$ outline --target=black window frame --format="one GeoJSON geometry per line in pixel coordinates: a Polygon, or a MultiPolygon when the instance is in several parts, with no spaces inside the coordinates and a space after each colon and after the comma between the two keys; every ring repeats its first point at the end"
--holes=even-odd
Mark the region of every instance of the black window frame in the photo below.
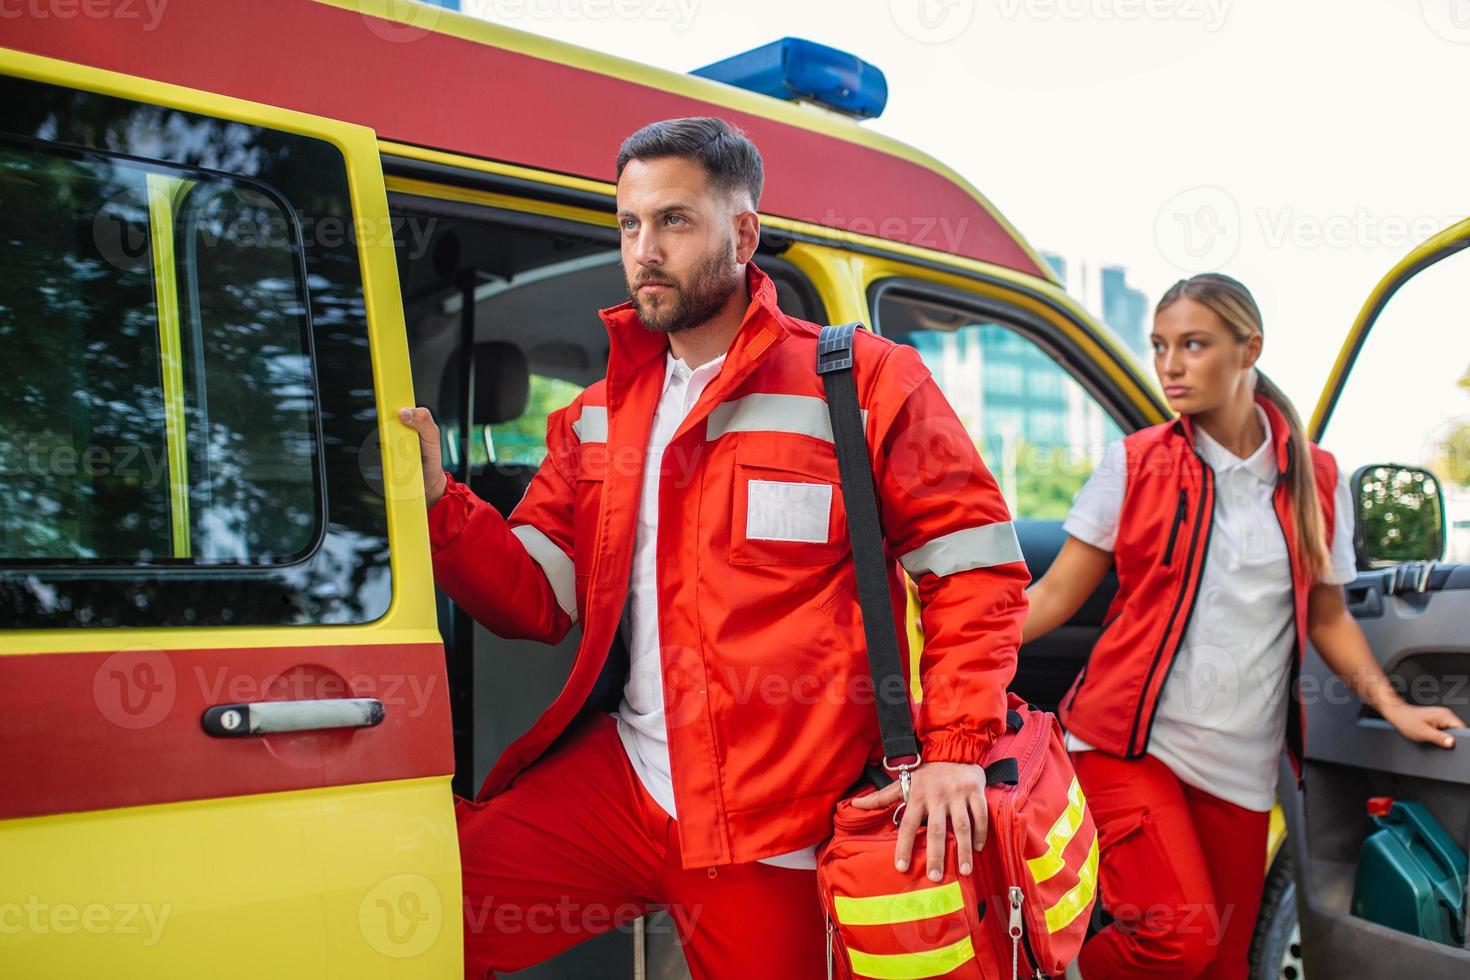
{"type": "Polygon", "coordinates": [[[867,300],[874,332],[882,336],[880,302],[890,292],[919,301],[951,306],[974,314],[984,322],[997,325],[1032,343],[1055,362],[1059,368],[1088,393],[1125,436],[1151,424],[1128,399],[1124,398],[1108,377],[1100,364],[1081,356],[1058,337],[1057,327],[1039,315],[1000,300],[911,276],[891,276],[874,281],[867,289],[867,300]]]}

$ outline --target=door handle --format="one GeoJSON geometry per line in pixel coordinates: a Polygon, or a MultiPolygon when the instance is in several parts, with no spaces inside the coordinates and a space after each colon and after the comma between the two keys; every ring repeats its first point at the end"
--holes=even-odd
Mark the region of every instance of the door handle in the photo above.
{"type": "Polygon", "coordinates": [[[218,737],[256,736],[274,733],[349,728],[364,728],[377,726],[385,718],[385,709],[379,700],[372,698],[337,698],[235,703],[211,706],[204,711],[200,722],[206,733],[218,737]]]}
{"type": "Polygon", "coordinates": [[[1347,609],[1351,615],[1358,619],[1381,617],[1384,613],[1384,604],[1382,590],[1376,585],[1357,586],[1353,584],[1346,589],[1347,609]]]}

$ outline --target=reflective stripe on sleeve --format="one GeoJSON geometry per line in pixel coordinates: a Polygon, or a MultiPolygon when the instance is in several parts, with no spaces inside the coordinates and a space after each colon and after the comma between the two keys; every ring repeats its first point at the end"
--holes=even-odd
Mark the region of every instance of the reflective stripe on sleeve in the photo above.
{"type": "Polygon", "coordinates": [[[911,576],[917,577],[925,573],[945,576],[972,569],[989,567],[1024,560],[1013,522],[1005,521],[956,531],[934,539],[902,556],[901,561],[911,576]]]}
{"type": "Polygon", "coordinates": [[[547,579],[560,606],[575,624],[578,618],[575,589],[575,570],[573,561],[542,532],[531,525],[520,525],[512,527],[512,532],[521,542],[530,556],[541,568],[547,579]]]}

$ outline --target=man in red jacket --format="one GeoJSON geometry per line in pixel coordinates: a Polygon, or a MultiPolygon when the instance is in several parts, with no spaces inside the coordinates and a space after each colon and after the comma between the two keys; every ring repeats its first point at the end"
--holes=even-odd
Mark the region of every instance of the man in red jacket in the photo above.
{"type": "MultiPolygon", "coordinates": [[[[617,209],[630,302],[601,312],[611,339],[607,376],[548,419],[548,456],[508,521],[441,470],[438,429],[424,408],[399,412],[420,436],[436,582],[479,622],[500,635],[557,642],[579,621],[584,634],[566,687],[529,733],[506,750],[474,801],[459,801],[468,976],[519,969],[662,906],[672,912],[694,977],[812,977],[823,973],[825,933],[814,882],[814,847],[830,834],[833,807],[881,753],[831,427],[816,364],[817,327],[781,313],[773,284],[751,261],[758,243],[762,163],[755,146],[721,119],[697,118],[656,122],[628,138],[618,156],[617,209]],[[623,694],[615,714],[588,705],[610,683],[623,694]],[[609,655],[615,641],[628,653],[626,668],[609,655]]],[[[854,368],[887,546],[892,604],[901,622],[906,598],[899,562],[918,585],[926,640],[918,665],[924,697],[913,707],[923,760],[914,774],[895,861],[906,869],[918,827],[928,825],[927,868],[939,879],[947,827],[954,828],[962,874],[986,839],[983,754],[1004,726],[1004,690],[1012,677],[1029,579],[1006,505],[972,442],[913,349],[858,331],[854,368]]],[[[884,807],[900,793],[897,784],[869,797],[868,807],[884,807]]]]}

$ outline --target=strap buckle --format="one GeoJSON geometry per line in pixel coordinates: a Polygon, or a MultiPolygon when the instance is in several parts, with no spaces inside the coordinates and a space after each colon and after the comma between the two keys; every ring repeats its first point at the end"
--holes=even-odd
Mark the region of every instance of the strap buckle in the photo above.
{"type": "Polygon", "coordinates": [[[883,768],[887,771],[896,774],[901,789],[902,799],[892,818],[895,825],[899,824],[904,810],[908,804],[913,771],[922,764],[922,756],[920,752],[912,756],[904,756],[893,762],[885,756],[882,761],[883,768]]]}
{"type": "Polygon", "coordinates": [[[818,362],[817,371],[819,375],[852,368],[853,364],[852,354],[853,334],[860,326],[857,322],[840,325],[830,325],[822,328],[818,341],[818,362]]]}

